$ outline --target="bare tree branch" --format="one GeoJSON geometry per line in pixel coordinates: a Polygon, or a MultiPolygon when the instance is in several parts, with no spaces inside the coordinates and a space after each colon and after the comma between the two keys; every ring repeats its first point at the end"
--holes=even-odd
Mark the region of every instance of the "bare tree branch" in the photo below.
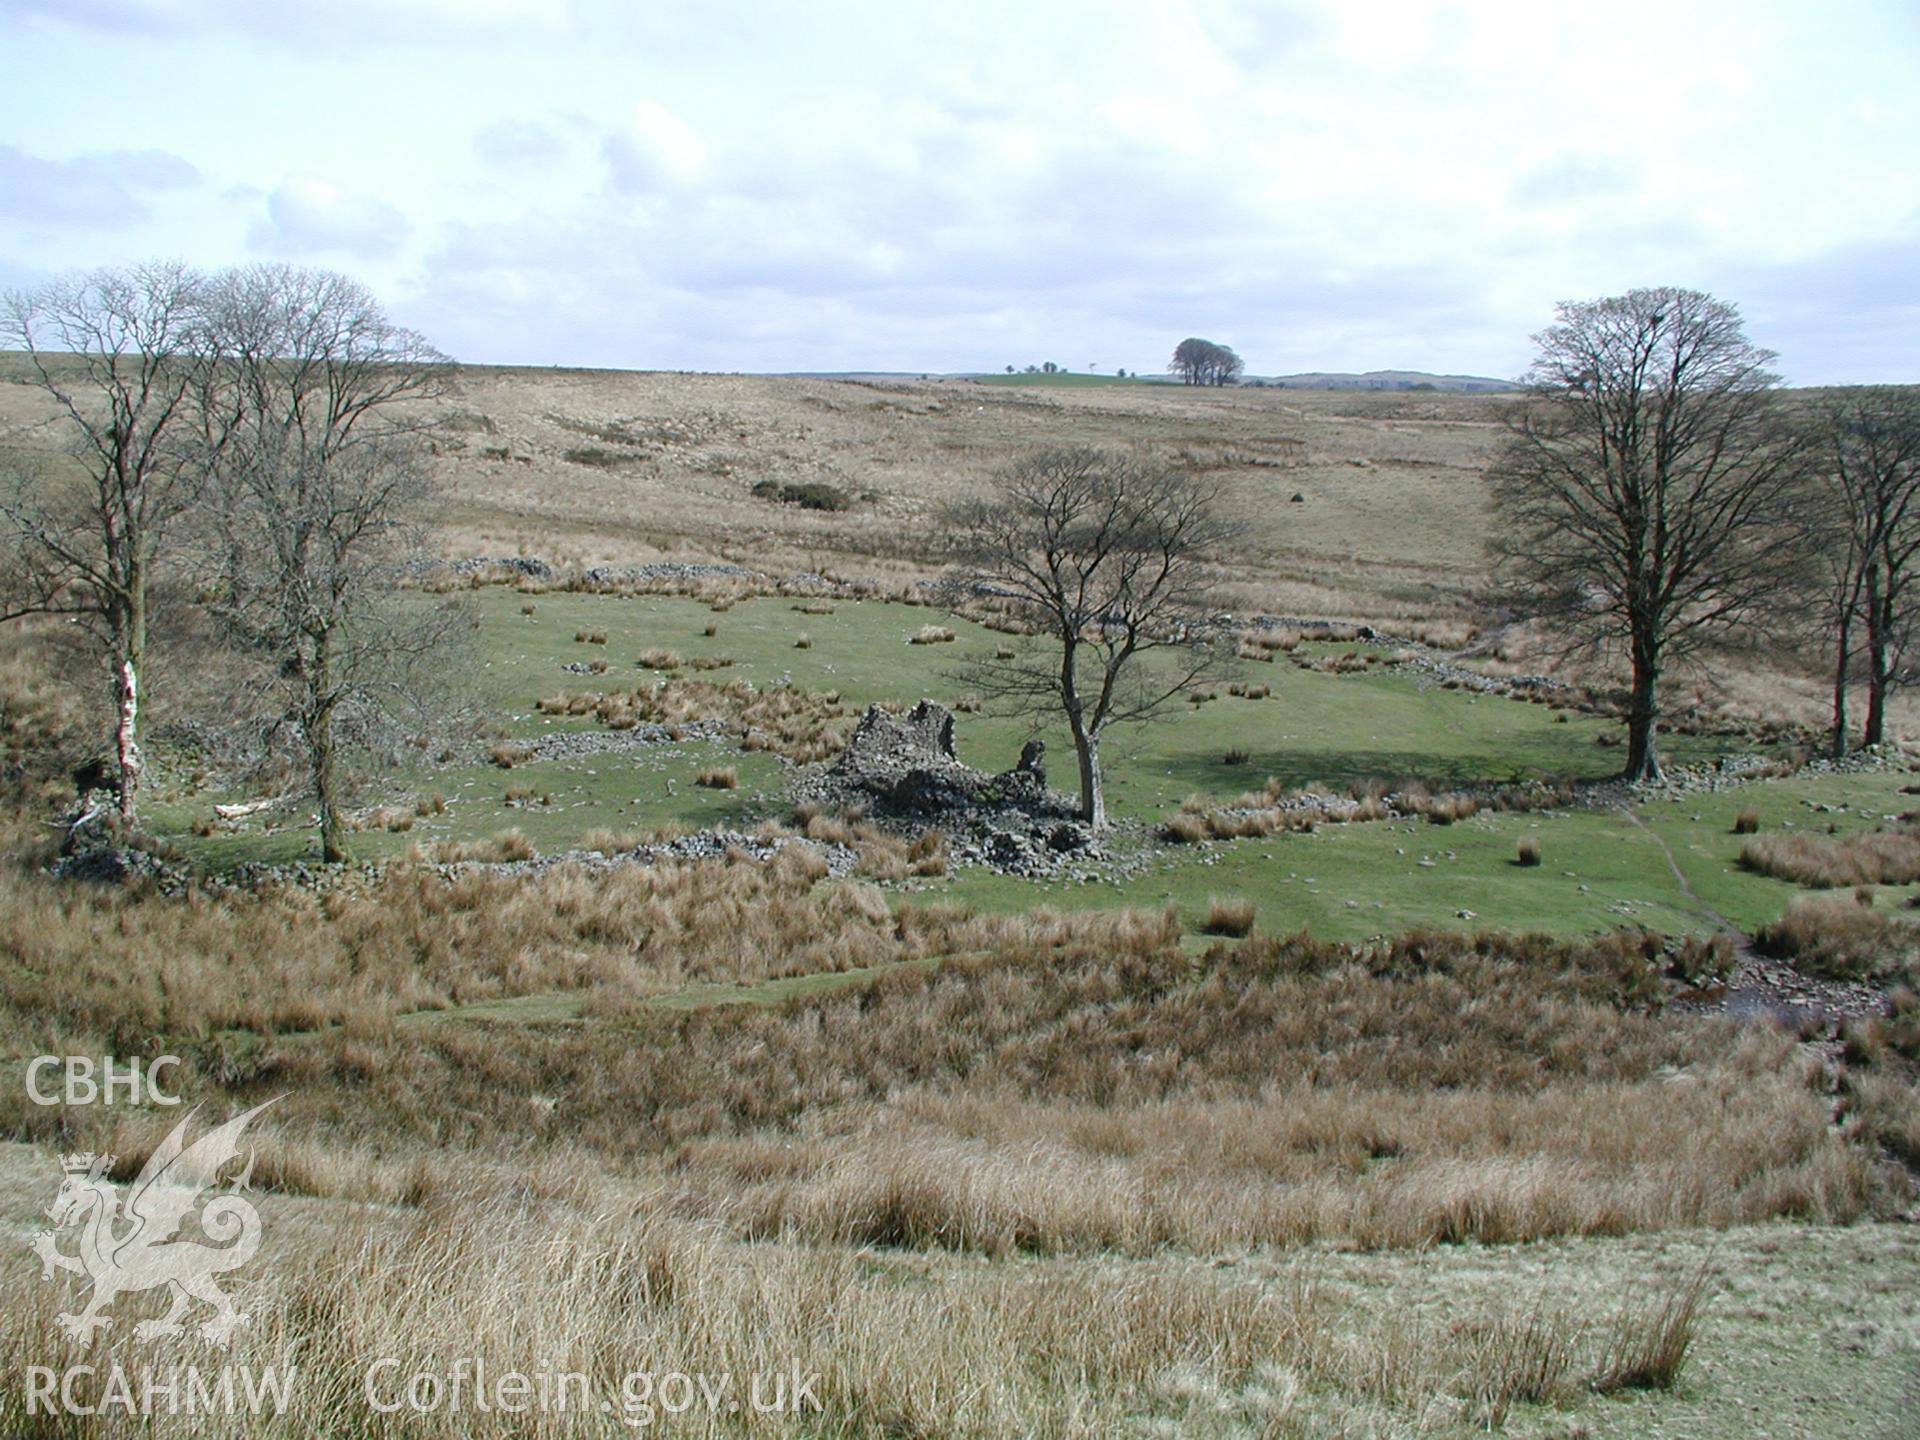
{"type": "Polygon", "coordinates": [[[1510,438],[1492,478],[1496,507],[1506,526],[1491,547],[1530,609],[1571,637],[1624,648],[1632,668],[1627,776],[1657,778],[1658,681],[1667,666],[1726,630],[1763,623],[1783,589],[1807,569],[1806,532],[1814,518],[1803,437],[1774,406],[1773,355],[1746,340],[1737,310],[1700,292],[1663,288],[1559,307],[1559,323],[1539,335],[1527,402],[1510,420],[1510,438]]]}
{"type": "Polygon", "coordinates": [[[996,493],[954,507],[947,524],[965,580],[1008,601],[1042,640],[1007,659],[982,660],[965,671],[965,682],[1011,714],[1064,714],[1079,761],[1083,817],[1098,827],[1106,822],[1098,759],[1100,737],[1110,725],[1146,720],[1214,670],[1219,659],[1205,620],[1212,587],[1208,562],[1234,534],[1218,510],[1217,488],[1179,472],[1094,449],[1052,449],[1029,455],[1004,472],[996,493]]]}

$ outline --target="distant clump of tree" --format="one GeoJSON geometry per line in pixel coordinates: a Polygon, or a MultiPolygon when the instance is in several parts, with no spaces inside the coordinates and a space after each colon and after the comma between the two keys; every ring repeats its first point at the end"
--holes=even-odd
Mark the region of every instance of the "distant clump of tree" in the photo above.
{"type": "Polygon", "coordinates": [[[1236,383],[1244,371],[1244,361],[1230,348],[1196,336],[1181,341],[1173,353],[1170,370],[1189,385],[1223,386],[1236,383]]]}

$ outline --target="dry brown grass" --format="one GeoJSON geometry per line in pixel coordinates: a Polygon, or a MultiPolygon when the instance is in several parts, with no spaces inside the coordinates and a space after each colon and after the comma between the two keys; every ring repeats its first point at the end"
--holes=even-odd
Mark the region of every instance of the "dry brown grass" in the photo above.
{"type": "MultiPolygon", "coordinates": [[[[496,833],[482,840],[466,842],[448,840],[436,843],[429,852],[435,863],[452,864],[472,862],[494,864],[529,861],[536,858],[537,852],[526,836],[517,829],[511,828],[496,833]]],[[[523,787],[517,792],[524,797],[533,797],[534,791],[523,787]]],[[[508,797],[511,803],[516,792],[510,791],[508,797]]]]}
{"type": "Polygon", "coordinates": [[[1623,1390],[1672,1390],[1681,1373],[1707,1296],[1707,1272],[1704,1267],[1683,1287],[1649,1297],[1633,1297],[1623,1304],[1608,1337],[1599,1367],[1591,1382],[1592,1388],[1605,1394],[1623,1390]]]}
{"type": "Polygon", "coordinates": [[[1763,953],[1792,960],[1798,968],[1810,974],[1846,979],[1893,978],[1920,979],[1920,959],[1915,958],[1920,942],[1920,925],[1861,904],[1853,897],[1809,897],[1794,901],[1777,920],[1761,928],[1754,941],[1763,953]]]}
{"type": "MultiPolygon", "coordinates": [[[[288,885],[245,896],[197,891],[178,902],[131,892],[68,888],[30,874],[0,890],[0,1023],[44,1049],[61,1037],[90,1036],[137,1050],[158,1034],[191,1044],[230,1028],[268,1035],[552,990],[646,997],[685,983],[828,972],[987,944],[994,936],[1022,932],[1026,921],[973,919],[961,912],[939,911],[899,924],[868,886],[816,886],[825,868],[805,855],[785,852],[773,863],[625,866],[594,874],[563,866],[530,877],[469,870],[446,880],[427,868],[393,867],[376,881],[320,896],[288,885]]],[[[463,853],[463,858],[524,856],[527,842],[512,832],[463,853]]],[[[593,847],[620,854],[661,835],[588,836],[593,847]]],[[[928,863],[939,848],[903,850],[928,863]]]]}
{"type": "MultiPolygon", "coordinates": [[[[1393,1247],[1739,1223],[1786,1215],[1840,1221],[1903,1203],[1871,1152],[1829,1129],[1827,1103],[1790,1038],[1645,1014],[1662,991],[1658,943],[1617,938],[1587,946],[1431,935],[1368,950],[1262,938],[1217,948],[1196,965],[1172,912],[986,918],[941,907],[895,912],[866,884],[814,885],[778,863],[554,875],[481,933],[462,933],[472,913],[389,893],[378,906],[342,906],[335,986],[317,953],[298,950],[284,997],[219,992],[216,968],[174,943],[168,986],[136,987],[113,965],[69,963],[61,986],[36,989],[17,978],[5,998],[12,1028],[132,1036],[174,1012],[190,1019],[182,1086],[249,1099],[289,1090],[278,1126],[352,1148],[395,1134],[432,1135],[435,1149],[539,1152],[561,1135],[617,1166],[664,1166],[677,1210],[749,1237],[794,1233],[830,1243],[902,1233],[948,1249],[1142,1253],[1171,1245],[1205,1253],[1324,1240],[1393,1247]],[[897,967],[857,990],[813,994],[781,1008],[655,1009],[649,980],[810,973],[958,950],[974,952],[935,970],[897,967]],[[567,963],[603,1028],[390,1022],[397,1009],[564,988],[567,963]],[[296,1002],[311,1020],[344,1013],[341,1031],[231,1052],[215,1033],[236,1020],[288,1019],[296,1002]],[[390,952],[412,927],[430,933],[441,955],[383,972],[347,957],[390,952]],[[400,975],[439,993],[395,994],[400,975]],[[543,933],[560,941],[539,966],[543,933]]],[[[425,892],[499,911],[504,894],[477,877],[425,892]]],[[[16,1098],[0,1110],[19,1134],[42,1135],[48,1116],[16,1098]]]]}
{"type": "Polygon", "coordinates": [[[1750,839],[1742,847],[1738,863],[1747,870],[1819,889],[1881,884],[1900,885],[1920,880],[1920,835],[1908,830],[1891,831],[1877,830],[1837,837],[1779,832],[1750,839]]]}
{"type": "Polygon", "coordinates": [[[781,684],[760,688],[742,681],[728,683],[676,678],[645,688],[622,691],[561,692],[536,701],[536,711],[547,715],[592,716],[611,729],[631,729],[643,723],[684,730],[700,723],[718,723],[732,731],[744,751],[771,751],[801,764],[830,758],[840,752],[853,723],[836,692],[812,692],[781,684]]]}
{"type": "Polygon", "coordinates": [[[915,645],[924,645],[953,642],[957,637],[955,632],[951,627],[929,624],[921,627],[910,637],[909,643],[915,645]]]}
{"type": "Polygon", "coordinates": [[[1351,781],[1344,796],[1287,787],[1287,783],[1270,776],[1261,790],[1246,792],[1223,805],[1196,795],[1183,802],[1181,811],[1160,826],[1161,838],[1177,843],[1194,843],[1209,839],[1254,838],[1291,831],[1310,831],[1322,824],[1360,823],[1396,817],[1425,816],[1429,822],[1444,826],[1475,815],[1484,806],[1503,812],[1524,812],[1566,804],[1572,793],[1567,786],[1537,782],[1500,788],[1484,796],[1457,791],[1436,794],[1426,782],[1407,778],[1391,784],[1377,778],[1351,781]]]}
{"type": "Polygon", "coordinates": [[[723,790],[732,790],[738,786],[739,778],[737,768],[729,766],[701,769],[695,775],[695,785],[707,788],[723,790]]]}
{"type": "MultiPolygon", "coordinates": [[[[395,1393],[417,1372],[446,1377],[455,1357],[482,1357],[490,1375],[583,1376],[564,1408],[535,1416],[471,1402],[434,1417],[471,1440],[525,1436],[597,1433],[616,1420],[640,1433],[680,1433],[658,1395],[621,1387],[628,1373],[729,1375],[741,1396],[751,1374],[816,1373],[816,1410],[797,1417],[724,1410],[699,1432],[752,1439],[779,1435],[1016,1437],[1133,1434],[1145,1420],[1174,1434],[1412,1434],[1433,1413],[1497,1425],[1516,1404],[1560,1401],[1578,1360],[1606,1344],[1605,1336],[1538,1302],[1475,1304],[1448,1329],[1393,1311],[1357,1317],[1299,1272],[1269,1284],[1235,1272],[1039,1261],[1012,1271],[899,1257],[886,1250],[731,1244],[706,1229],[548,1168],[519,1180],[485,1170],[424,1190],[413,1213],[336,1213],[284,1203],[269,1208],[276,1260],[245,1297],[256,1317],[223,1358],[254,1373],[299,1371],[286,1414],[261,1426],[273,1433],[362,1439],[429,1429],[427,1420],[398,1430],[365,1399],[371,1360],[391,1357],[395,1393]]],[[[12,1302],[0,1314],[10,1382],[31,1363],[61,1370],[73,1360],[56,1336],[61,1289],[37,1283],[19,1246],[0,1265],[12,1302]]],[[[95,1415],[64,1417],[59,1433],[81,1440],[201,1434],[196,1417],[159,1412],[150,1426],[106,1404],[95,1415]]],[[[30,1434],[20,1383],[0,1391],[0,1424],[30,1434]]],[[[130,1347],[114,1344],[96,1358],[135,1366],[130,1347]]]]}
{"type": "Polygon", "coordinates": [[[677,652],[664,648],[652,648],[640,653],[636,662],[640,668],[653,670],[668,671],[680,668],[685,662],[677,652]]]}
{"type": "Polygon", "coordinates": [[[1212,935],[1237,938],[1243,938],[1251,932],[1255,917],[1255,907],[1252,901],[1239,898],[1229,898],[1210,897],[1207,917],[1202,926],[1203,933],[1212,935]]]}

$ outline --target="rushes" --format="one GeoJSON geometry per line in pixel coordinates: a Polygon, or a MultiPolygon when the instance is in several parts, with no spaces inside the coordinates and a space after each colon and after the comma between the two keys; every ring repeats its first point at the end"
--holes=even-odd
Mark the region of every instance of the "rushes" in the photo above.
{"type": "Polygon", "coordinates": [[[1207,918],[1202,927],[1204,934],[1238,938],[1246,937],[1253,928],[1255,913],[1254,902],[1243,899],[1225,899],[1217,896],[1210,898],[1207,918]]]}
{"type": "MultiPolygon", "coordinates": [[[[1161,838],[1177,843],[1195,843],[1202,840],[1259,837],[1291,831],[1310,831],[1322,824],[1354,823],[1399,817],[1423,816],[1432,824],[1446,826],[1474,816],[1486,807],[1503,812],[1526,812],[1568,803],[1572,795],[1568,786],[1536,782],[1479,793],[1456,791],[1436,793],[1425,782],[1406,778],[1391,786],[1378,779],[1357,780],[1348,786],[1345,796],[1304,789],[1290,790],[1284,781],[1270,777],[1261,790],[1247,792],[1222,805],[1195,795],[1183,803],[1180,813],[1161,824],[1161,838]]],[[[1243,763],[1244,751],[1236,749],[1222,757],[1225,764],[1243,763]]]]}
{"type": "Polygon", "coordinates": [[[1920,879],[1920,835],[1908,830],[1892,831],[1876,830],[1840,837],[1775,832],[1748,840],[1740,850],[1740,866],[1760,874],[1816,888],[1836,888],[1861,885],[1904,885],[1920,879]]]}
{"type": "Polygon", "coordinates": [[[1873,909],[1850,897],[1807,897],[1791,903],[1779,919],[1761,928],[1755,937],[1756,946],[1767,955],[1793,960],[1797,967],[1809,974],[1848,979],[1920,975],[1920,965],[1914,958],[1920,925],[1873,909]]]}
{"type": "Polygon", "coordinates": [[[729,729],[744,751],[768,751],[802,764],[830,758],[841,750],[852,724],[837,692],[804,691],[784,684],[758,688],[744,681],[724,683],[673,677],[648,688],[608,692],[564,692],[539,699],[535,708],[539,713],[556,716],[591,716],[611,729],[633,729],[642,724],[661,725],[670,735],[707,721],[729,729]]]}
{"type": "Polygon", "coordinates": [[[1708,1271],[1704,1265],[1687,1280],[1661,1294],[1627,1301],[1616,1317],[1591,1386],[1604,1394],[1624,1390],[1671,1390],[1682,1371],[1707,1294],[1708,1271]]]}

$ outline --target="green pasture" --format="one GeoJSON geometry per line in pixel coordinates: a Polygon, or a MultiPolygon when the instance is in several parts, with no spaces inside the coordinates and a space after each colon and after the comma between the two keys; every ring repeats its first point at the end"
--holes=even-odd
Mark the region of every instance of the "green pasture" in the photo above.
{"type": "MultiPolygon", "coordinates": [[[[1109,803],[1116,819],[1138,823],[1116,843],[1148,851],[1128,880],[1031,882],[973,869],[903,890],[902,903],[955,899],[992,909],[1173,904],[1197,928],[1213,896],[1253,899],[1258,929],[1358,939],[1424,925],[1492,926],[1579,933],[1627,923],[1672,932],[1710,928],[1715,912],[1748,929],[1778,915],[1792,887],[1739,870],[1734,815],[1753,807],[1766,827],[1858,829],[1907,809],[1896,773],[1765,782],[1636,807],[1637,817],[1596,809],[1477,816],[1446,827],[1414,820],[1322,826],[1317,832],[1159,849],[1140,839],[1193,794],[1226,801],[1276,775],[1289,784],[1343,788],[1356,779],[1418,777],[1441,784],[1548,777],[1601,778],[1618,766],[1620,749],[1595,742],[1619,727],[1590,715],[1443,687],[1416,671],[1382,664],[1351,675],[1302,670],[1282,655],[1273,663],[1242,661],[1237,678],[1273,691],[1261,700],[1218,694],[1155,723],[1114,733],[1105,747],[1109,803]],[[1544,863],[1531,869],[1514,863],[1519,840],[1539,839],[1544,863]]],[[[597,730],[594,721],[539,714],[541,697],[655,686],[666,677],[636,663],[651,648],[734,663],[677,677],[836,692],[850,717],[875,701],[964,700],[957,668],[1011,640],[935,609],[890,602],[834,602],[832,613],[801,613],[798,600],[762,596],[718,612],[688,597],[524,594],[492,586],[472,596],[480,621],[477,687],[501,734],[523,742],[559,730],[597,730]],[[909,643],[929,623],[954,629],[952,643],[909,643]],[[600,660],[603,675],[567,673],[566,663],[600,660]]],[[[445,805],[399,833],[371,829],[356,837],[356,854],[372,857],[443,839],[474,840],[517,828],[543,853],[571,848],[594,829],[641,833],[662,825],[743,827],[786,813],[787,766],[770,755],[741,753],[728,742],[694,740],[499,768],[480,758],[376,776],[366,803],[438,797],[445,805]],[[722,765],[739,773],[735,790],[700,788],[695,774],[722,765]]],[[[297,859],[313,851],[311,832],[291,824],[268,832],[252,822],[202,838],[186,832],[219,796],[174,794],[152,808],[153,819],[201,864],[216,871],[245,859],[297,859]]],[[[956,721],[960,757],[985,770],[1009,768],[1033,730],[1025,721],[961,712],[956,721]]],[[[1733,747],[1726,741],[1668,737],[1664,753],[1676,762],[1709,760],[1733,747]]],[[[1042,727],[1055,786],[1072,788],[1072,756],[1065,736],[1042,727]]]]}

